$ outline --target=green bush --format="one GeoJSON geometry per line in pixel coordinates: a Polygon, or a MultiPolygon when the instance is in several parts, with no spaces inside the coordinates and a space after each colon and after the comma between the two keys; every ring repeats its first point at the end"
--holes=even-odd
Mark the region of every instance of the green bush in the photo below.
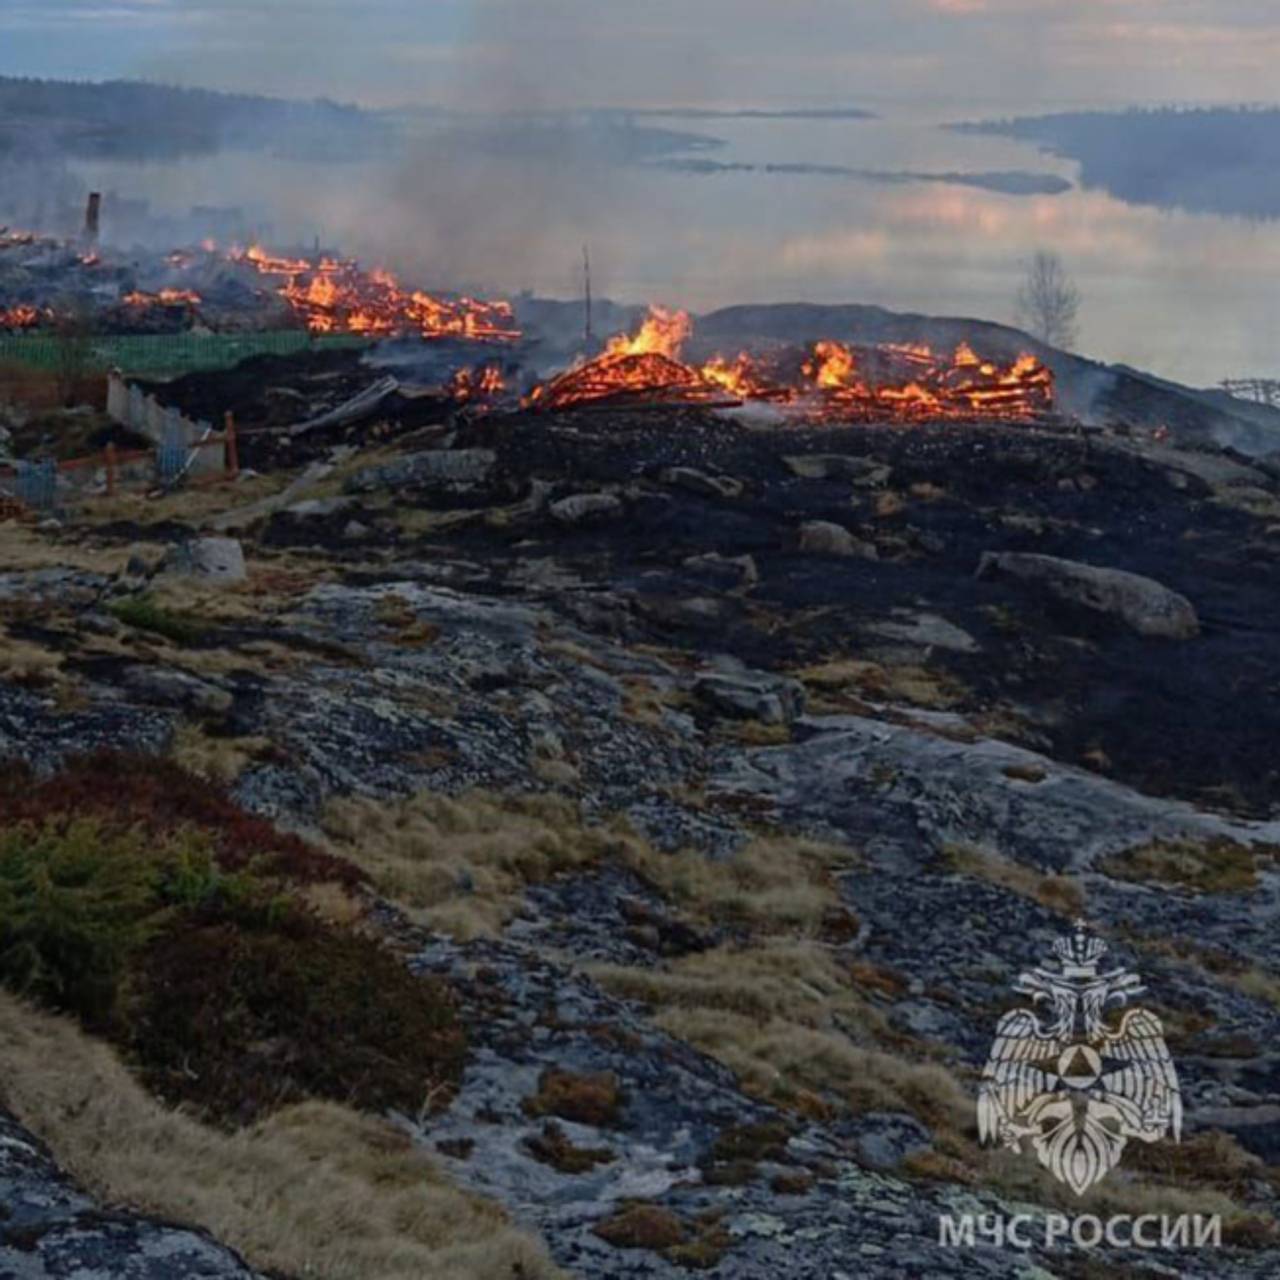
{"type": "Polygon", "coordinates": [[[121,598],[108,607],[111,614],[126,625],[162,636],[178,644],[188,645],[197,643],[205,633],[205,629],[196,622],[164,608],[149,593],[121,598]]]}
{"type": "Polygon", "coordinates": [[[198,832],[178,831],[157,842],[140,829],[112,829],[91,818],[66,822],[24,823],[0,831],[0,982],[52,1008],[71,1013],[93,1028],[104,1029],[117,1011],[120,988],[133,955],[181,913],[217,906],[225,910],[270,915],[276,900],[268,887],[245,872],[227,873],[220,869],[211,850],[198,832]]]}
{"type": "Polygon", "coordinates": [[[0,982],[55,1008],[74,1013],[93,1026],[103,1024],[113,1012],[118,985],[130,953],[146,941],[148,920],[157,910],[157,864],[136,833],[105,836],[95,822],[80,821],[61,828],[23,825],[0,833],[0,982]]]}
{"type": "Polygon", "coordinates": [[[125,1049],[151,1090],[170,1102],[192,1104],[223,1124],[247,1123],[291,1102],[320,1097],[375,1111],[393,1107],[413,1113],[445,1104],[461,1074],[466,1042],[449,987],[440,979],[414,976],[400,958],[371,937],[320,918],[297,892],[293,871],[305,882],[346,871],[346,864],[289,844],[266,824],[216,798],[170,805],[141,785],[148,773],[121,765],[115,786],[102,785],[115,776],[100,763],[81,775],[19,788],[0,828],[0,984],[78,1019],[125,1049]],[[192,825],[191,814],[205,815],[208,824],[192,825]],[[150,820],[123,825],[128,813],[150,820]]]}

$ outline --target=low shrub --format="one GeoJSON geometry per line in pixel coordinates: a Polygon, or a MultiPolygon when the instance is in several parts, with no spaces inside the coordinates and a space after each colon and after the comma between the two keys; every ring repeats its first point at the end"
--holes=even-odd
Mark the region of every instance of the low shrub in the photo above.
{"type": "Polygon", "coordinates": [[[74,762],[54,778],[39,781],[21,767],[0,774],[0,983],[99,1032],[127,1050],[149,1087],[168,1102],[193,1104],[218,1122],[235,1125],[256,1120],[286,1104],[321,1098],[381,1112],[391,1107],[417,1114],[448,1097],[461,1071],[465,1042],[445,983],[412,975],[399,957],[353,927],[355,916],[316,905],[336,892],[347,902],[360,873],[350,864],[317,851],[235,806],[223,792],[164,761],[101,754],[74,762]]]}
{"type": "Polygon", "coordinates": [[[235,903],[223,898],[187,913],[141,952],[129,995],[129,1047],[150,1089],[170,1102],[193,1104],[215,1119],[230,1124],[249,1123],[279,1107],[308,1098],[329,1099],[378,1113],[392,1107],[412,1115],[449,1098],[462,1070],[465,1040],[447,987],[438,980],[413,976],[399,959],[370,938],[332,927],[281,898],[235,903]]]}
{"type": "Polygon", "coordinates": [[[63,829],[26,824],[0,832],[0,982],[55,1009],[73,1013],[90,1025],[103,1025],[114,1011],[117,988],[130,954],[144,942],[149,921],[160,908],[158,863],[134,833],[106,836],[94,822],[80,819],[63,829]]]}
{"type": "Polygon", "coordinates": [[[166,838],[183,829],[197,828],[206,836],[221,868],[230,872],[249,870],[302,883],[333,881],[353,889],[364,880],[360,869],[347,860],[316,849],[296,835],[278,831],[271,822],[236,805],[222,786],[193,774],[169,760],[139,754],[103,751],[69,759],[58,774],[40,780],[20,761],[8,761],[0,771],[0,812],[7,822],[68,823],[77,817],[93,817],[107,830],[120,831],[139,828],[152,838],[166,838]]]}
{"type": "Polygon", "coordinates": [[[162,606],[149,593],[122,598],[108,606],[110,613],[118,620],[128,626],[155,634],[181,645],[191,645],[199,642],[205,634],[205,628],[195,621],[162,606]]]}

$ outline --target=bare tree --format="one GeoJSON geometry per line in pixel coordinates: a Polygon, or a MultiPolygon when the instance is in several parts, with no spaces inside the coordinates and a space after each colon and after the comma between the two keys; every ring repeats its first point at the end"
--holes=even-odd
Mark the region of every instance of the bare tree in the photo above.
{"type": "Polygon", "coordinates": [[[1048,345],[1060,348],[1071,348],[1076,341],[1078,329],[1077,325],[1081,296],[1057,254],[1042,250],[1035,254],[1016,299],[1017,323],[1048,345]]]}

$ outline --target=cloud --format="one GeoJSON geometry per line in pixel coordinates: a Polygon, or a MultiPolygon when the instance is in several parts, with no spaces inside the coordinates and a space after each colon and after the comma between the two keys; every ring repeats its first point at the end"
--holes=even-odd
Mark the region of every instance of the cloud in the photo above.
{"type": "Polygon", "coordinates": [[[574,0],[128,0],[0,0],[0,31],[28,35],[0,46],[0,71],[55,74],[64,66],[100,66],[104,75],[133,73],[221,87],[368,101],[520,106],[612,105],[797,106],[916,99],[1004,99],[1013,107],[1047,99],[1117,101],[1273,97],[1276,50],[1280,48],[1280,9],[1270,0],[899,0],[696,0],[647,0],[641,5],[574,0]]]}

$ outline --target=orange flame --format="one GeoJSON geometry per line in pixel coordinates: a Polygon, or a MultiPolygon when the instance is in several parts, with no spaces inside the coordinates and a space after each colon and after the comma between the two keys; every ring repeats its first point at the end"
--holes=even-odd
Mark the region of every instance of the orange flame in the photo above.
{"type": "Polygon", "coordinates": [[[263,276],[284,278],[275,288],[311,332],[374,335],[416,333],[425,338],[455,337],[481,341],[513,341],[521,337],[511,305],[504,301],[487,302],[469,298],[441,299],[420,291],[406,291],[393,274],[381,267],[365,273],[355,262],[323,257],[318,263],[273,256],[256,244],[245,250],[231,250],[231,260],[250,264],[263,276]]]}
{"type": "Polygon", "coordinates": [[[912,421],[983,418],[1029,422],[1053,409],[1053,373],[1033,356],[1025,355],[1006,368],[982,359],[964,342],[949,359],[920,344],[889,344],[863,349],[830,339],[814,343],[798,369],[776,356],[764,362],[743,351],[731,360],[718,354],[697,369],[679,362],[679,353],[693,330],[687,314],[654,307],[636,336],[618,336],[608,343],[604,354],[537,388],[525,403],[533,407],[557,409],[590,403],[674,402],[708,404],[725,397],[772,402],[809,421],[912,421]]]}
{"type": "Polygon", "coordinates": [[[19,304],[8,309],[0,310],[0,330],[8,329],[13,330],[32,329],[38,327],[44,317],[41,311],[37,308],[28,304],[19,304]]]}
{"type": "Polygon", "coordinates": [[[651,306],[639,332],[633,337],[618,334],[607,343],[606,354],[612,356],[626,356],[656,354],[678,361],[684,342],[692,335],[692,324],[689,314],[684,311],[674,311],[658,306],[651,306]]]}
{"type": "Polygon", "coordinates": [[[494,399],[507,389],[501,369],[493,365],[487,365],[478,369],[464,368],[454,372],[448,384],[448,389],[453,398],[461,402],[494,399]]]}
{"type": "Polygon", "coordinates": [[[124,296],[122,300],[124,304],[134,308],[146,308],[154,306],[199,306],[202,301],[201,296],[194,291],[171,288],[164,288],[154,294],[136,290],[124,296]]]}

